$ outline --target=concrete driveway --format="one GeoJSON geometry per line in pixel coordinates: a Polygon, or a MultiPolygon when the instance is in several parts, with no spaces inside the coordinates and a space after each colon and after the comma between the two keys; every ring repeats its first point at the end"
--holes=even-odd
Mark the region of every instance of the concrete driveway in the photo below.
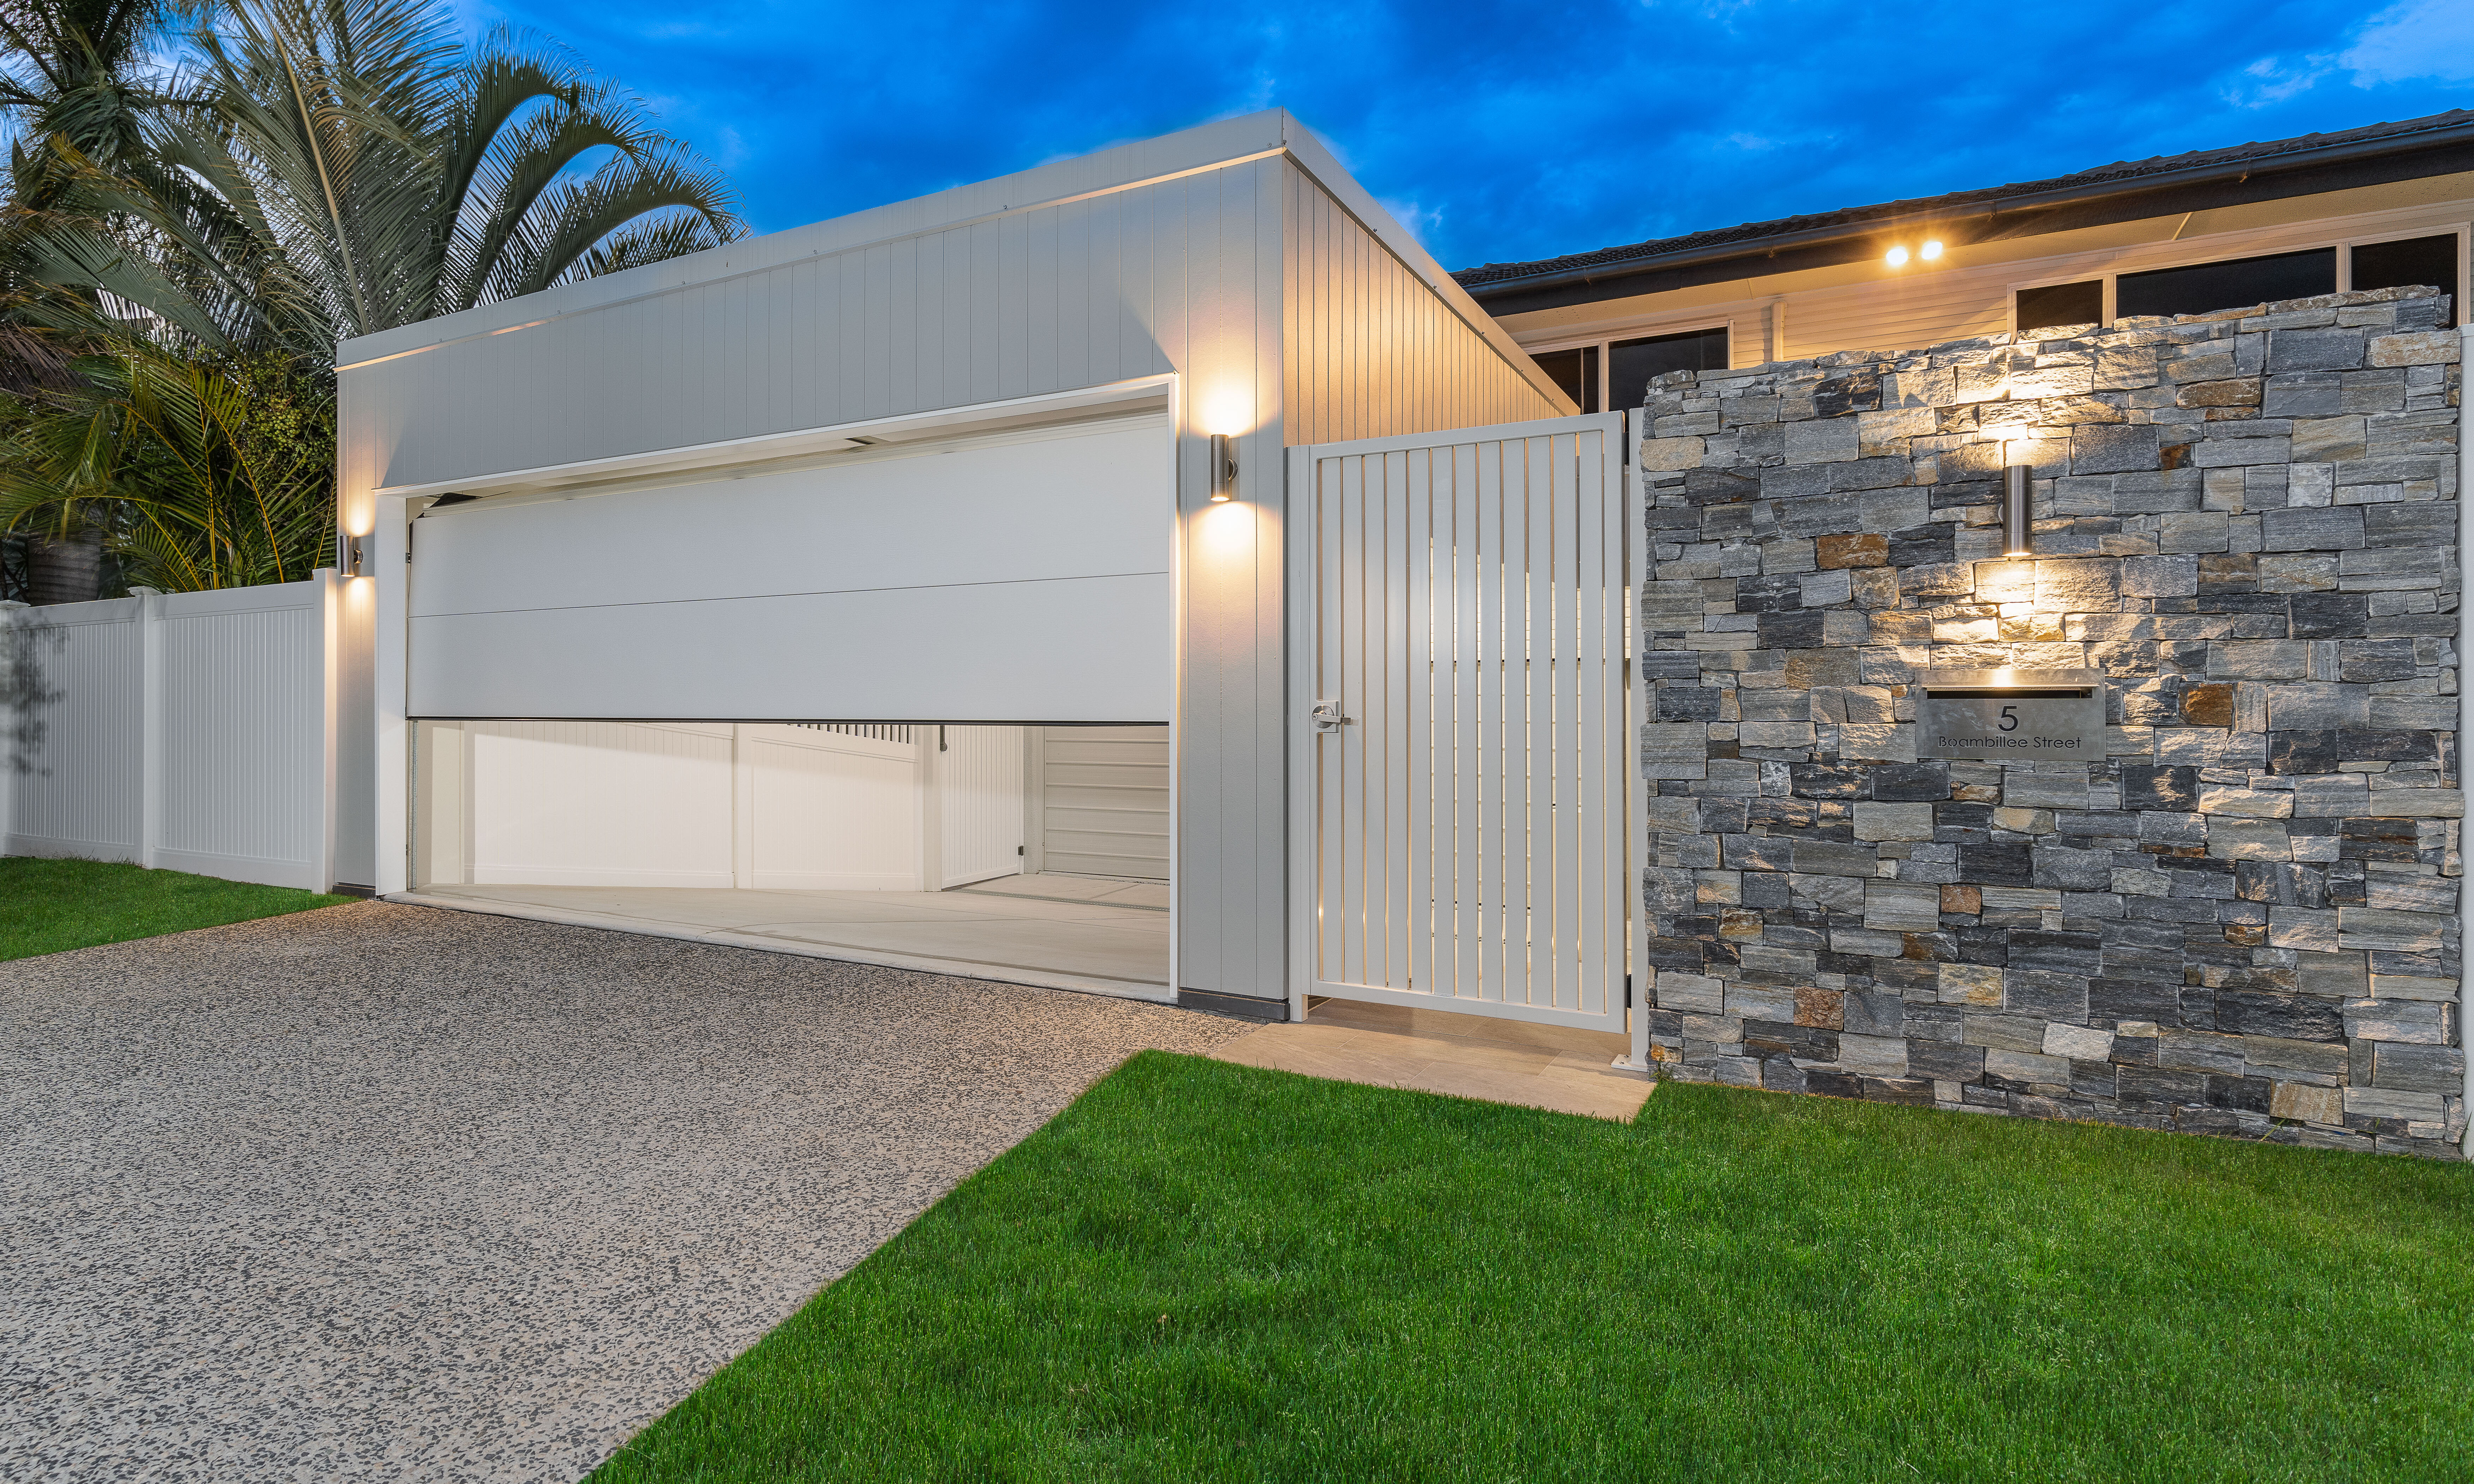
{"type": "Polygon", "coordinates": [[[1139,1047],[1205,1052],[1249,1027],[1150,1004],[432,909],[371,903],[0,965],[0,1477],[56,1480],[575,1479],[987,1160],[1013,1144],[1139,1047]]]}

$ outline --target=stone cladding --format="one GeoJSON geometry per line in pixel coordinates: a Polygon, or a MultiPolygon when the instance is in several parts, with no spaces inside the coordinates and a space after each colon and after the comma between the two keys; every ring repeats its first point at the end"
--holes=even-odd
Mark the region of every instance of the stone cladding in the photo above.
{"type": "Polygon", "coordinates": [[[2204,315],[1661,377],[1647,395],[1638,451],[1651,556],[1641,599],[1641,764],[1652,846],[1643,879],[1651,1056],[1662,1077],[2455,1159],[2466,1115],[2458,1008],[2457,462],[2461,341],[2433,289],[2346,294],[2204,315]],[[2107,677],[2108,754],[2100,763],[1919,761],[1913,686],[1925,667],[2094,668],[2107,677]],[[2001,561],[1997,505],[2004,462],[2034,465],[2035,558],[2001,561]]]}

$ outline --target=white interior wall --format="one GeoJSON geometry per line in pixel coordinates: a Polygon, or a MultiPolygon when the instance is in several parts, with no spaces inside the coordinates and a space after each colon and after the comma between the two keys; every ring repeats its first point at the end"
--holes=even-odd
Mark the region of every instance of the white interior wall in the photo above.
{"type": "Polygon", "coordinates": [[[916,743],[791,726],[744,726],[737,729],[741,738],[742,787],[746,807],[744,884],[761,889],[825,890],[922,890],[927,852],[923,849],[923,772],[916,743]]]}
{"type": "Polygon", "coordinates": [[[423,722],[419,734],[414,841],[418,882],[799,890],[935,890],[1019,871],[1022,817],[1021,728],[952,727],[940,754],[935,728],[542,721],[423,722]]]}

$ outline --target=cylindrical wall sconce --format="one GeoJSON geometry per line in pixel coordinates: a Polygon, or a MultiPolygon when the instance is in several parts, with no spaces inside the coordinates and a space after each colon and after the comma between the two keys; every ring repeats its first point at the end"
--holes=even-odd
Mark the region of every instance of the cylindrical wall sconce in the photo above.
{"type": "Polygon", "coordinates": [[[2004,467],[2001,506],[2002,549],[2005,559],[2033,556],[2030,500],[2032,467],[2021,465],[2011,465],[2004,467]]]}
{"type": "Polygon", "coordinates": [[[1211,474],[1209,498],[1210,502],[1227,502],[1233,498],[1237,470],[1232,438],[1225,434],[1211,434],[1208,440],[1211,474]]]}

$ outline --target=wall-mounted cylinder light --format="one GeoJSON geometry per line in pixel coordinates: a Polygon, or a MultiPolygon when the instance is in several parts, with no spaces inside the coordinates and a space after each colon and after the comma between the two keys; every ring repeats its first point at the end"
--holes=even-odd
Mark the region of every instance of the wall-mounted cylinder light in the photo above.
{"type": "Polygon", "coordinates": [[[2033,554],[2030,504],[2032,467],[2025,465],[2011,465],[2004,467],[2001,509],[2002,550],[2005,558],[2025,558],[2033,554]]]}
{"type": "Polygon", "coordinates": [[[1214,502],[1227,502],[1234,498],[1237,469],[1232,437],[1225,434],[1214,434],[1209,436],[1210,484],[1209,501],[1214,502]]]}
{"type": "Polygon", "coordinates": [[[350,577],[359,577],[365,575],[364,555],[364,536],[347,533],[343,538],[342,564],[345,574],[350,577]]]}

